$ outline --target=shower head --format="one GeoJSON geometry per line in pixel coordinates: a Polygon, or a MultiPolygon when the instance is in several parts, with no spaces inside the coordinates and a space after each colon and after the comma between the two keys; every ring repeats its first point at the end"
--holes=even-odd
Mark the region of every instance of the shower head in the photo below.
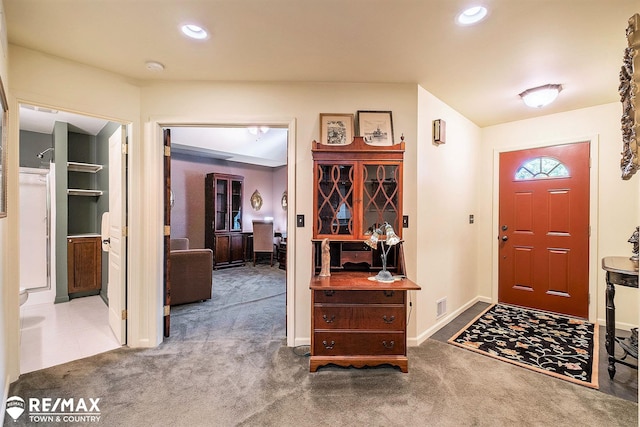
{"type": "Polygon", "coordinates": [[[37,157],[41,160],[48,151],[52,151],[55,149],[52,147],[50,147],[37,154],[37,157]]]}

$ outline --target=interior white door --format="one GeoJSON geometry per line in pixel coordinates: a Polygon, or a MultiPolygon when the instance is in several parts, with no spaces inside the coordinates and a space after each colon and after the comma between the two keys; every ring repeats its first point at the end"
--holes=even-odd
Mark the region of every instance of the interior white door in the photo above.
{"type": "Polygon", "coordinates": [[[123,147],[123,142],[126,138],[126,126],[121,126],[109,139],[109,227],[108,235],[109,243],[108,288],[107,293],[109,304],[109,324],[121,346],[126,344],[126,317],[122,315],[126,308],[126,238],[123,234],[123,230],[126,224],[125,205],[122,201],[126,195],[126,162],[123,147]]]}

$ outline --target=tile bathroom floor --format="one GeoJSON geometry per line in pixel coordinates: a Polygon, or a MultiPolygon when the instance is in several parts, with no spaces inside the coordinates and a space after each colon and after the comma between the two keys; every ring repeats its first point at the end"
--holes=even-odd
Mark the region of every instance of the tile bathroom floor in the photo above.
{"type": "Polygon", "coordinates": [[[20,340],[20,372],[25,373],[83,358],[114,349],[120,346],[108,324],[108,307],[98,295],[74,299],[66,303],[52,304],[25,305],[20,308],[21,335],[20,340]]]}

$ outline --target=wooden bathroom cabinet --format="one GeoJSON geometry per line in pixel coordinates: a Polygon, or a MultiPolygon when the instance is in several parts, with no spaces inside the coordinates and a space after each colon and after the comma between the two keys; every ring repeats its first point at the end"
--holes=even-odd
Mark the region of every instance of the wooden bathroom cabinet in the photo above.
{"type": "Polygon", "coordinates": [[[101,267],[102,253],[100,236],[69,236],[67,239],[67,246],[68,254],[67,259],[68,275],[68,290],[69,294],[83,292],[98,291],[101,289],[102,271],[101,267]]]}

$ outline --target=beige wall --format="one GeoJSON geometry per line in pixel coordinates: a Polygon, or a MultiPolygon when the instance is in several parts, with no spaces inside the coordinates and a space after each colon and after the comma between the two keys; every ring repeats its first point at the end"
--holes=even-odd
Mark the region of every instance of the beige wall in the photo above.
{"type": "MultiPolygon", "coordinates": [[[[9,217],[0,218],[0,347],[0,403],[2,407],[0,414],[0,423],[4,417],[4,405],[6,401],[9,385],[16,377],[18,366],[18,361],[14,355],[17,342],[16,320],[18,316],[18,289],[10,286],[12,274],[17,272],[17,267],[9,271],[10,264],[9,255],[10,243],[17,239],[17,231],[9,232],[17,229],[16,223],[9,225],[9,217]]],[[[0,77],[7,92],[9,87],[6,31],[1,31],[0,36],[0,77]]],[[[6,24],[2,1],[0,1],[1,15],[0,28],[5,28],[6,24]]],[[[18,159],[16,154],[11,155],[11,151],[10,165],[17,171],[18,159]]],[[[17,208],[11,210],[13,216],[16,216],[17,208]]],[[[17,182],[18,173],[16,172],[14,180],[17,182]]]]}
{"type": "MultiPolygon", "coordinates": [[[[275,83],[271,84],[247,83],[156,83],[145,85],[142,89],[142,117],[149,118],[150,124],[144,126],[150,133],[144,137],[147,144],[153,144],[153,128],[155,123],[168,124],[197,123],[226,124],[258,122],[262,123],[295,121],[295,134],[289,136],[295,145],[295,157],[288,160],[295,170],[294,181],[289,183],[290,218],[296,214],[305,214],[305,228],[293,227],[291,223],[288,232],[289,239],[295,233],[296,251],[291,251],[288,265],[295,264],[294,275],[288,277],[294,287],[288,292],[289,303],[295,307],[293,336],[295,344],[308,343],[310,339],[310,293],[308,286],[311,274],[312,200],[313,175],[312,170],[311,142],[319,137],[319,113],[354,113],[358,110],[392,110],[395,134],[397,141],[403,133],[407,144],[405,174],[404,209],[412,218],[416,218],[415,204],[416,194],[415,163],[417,151],[417,103],[416,86],[408,84],[340,84],[318,83],[275,83]]],[[[411,274],[415,274],[415,252],[407,251],[407,268],[411,274]]],[[[405,238],[410,246],[415,247],[415,221],[405,238]]],[[[150,205],[158,202],[149,201],[150,205]]]]}
{"type": "MultiPolygon", "coordinates": [[[[492,256],[492,246],[496,240],[497,233],[490,220],[497,205],[493,195],[494,152],[501,150],[594,139],[598,151],[592,154],[593,166],[597,166],[596,191],[592,196],[597,198],[595,208],[591,213],[591,226],[592,253],[591,269],[594,273],[597,284],[591,296],[594,315],[602,324],[605,318],[604,306],[605,284],[604,273],[600,268],[600,261],[603,256],[618,255],[631,255],[631,246],[627,241],[639,222],[639,177],[635,176],[630,181],[623,181],[620,177],[620,154],[622,147],[620,124],[621,106],[618,102],[604,105],[484,128],[482,132],[482,149],[479,154],[478,185],[478,212],[482,220],[479,228],[478,245],[478,273],[479,295],[497,298],[496,276],[493,268],[496,264],[492,256]]],[[[620,327],[626,328],[637,325],[638,307],[638,289],[617,287],[616,298],[616,319],[620,327]]]]}
{"type": "MultiPolygon", "coordinates": [[[[423,289],[417,293],[417,327],[418,343],[425,339],[475,301],[478,293],[475,265],[477,257],[476,235],[482,220],[477,211],[477,160],[480,150],[480,128],[422,88],[419,88],[418,104],[419,108],[417,174],[417,215],[410,218],[416,226],[417,246],[414,250],[417,255],[417,280],[423,289]],[[432,121],[439,118],[446,122],[446,143],[437,146],[432,143],[432,121]],[[447,302],[447,310],[444,316],[436,317],[437,301],[444,298],[447,302]],[[470,214],[475,215],[475,224],[469,224],[470,214]]],[[[412,179],[405,176],[405,183],[412,179]]]]}
{"type": "MultiPolygon", "coordinates": [[[[296,267],[290,279],[289,306],[296,309],[288,318],[294,321],[293,344],[309,343],[310,316],[308,284],[311,272],[312,161],[310,143],[319,135],[319,113],[341,113],[362,110],[392,110],[396,140],[405,135],[404,213],[409,216],[411,226],[403,231],[408,276],[422,286],[422,291],[412,293],[413,313],[408,334],[414,344],[426,338],[459,311],[479,298],[495,300],[492,251],[494,236],[493,164],[495,150],[552,141],[561,141],[596,135],[599,142],[597,223],[593,224],[598,243],[596,257],[631,252],[626,240],[638,222],[638,176],[626,183],[619,179],[619,105],[613,104],[481,129],[424,90],[411,84],[247,83],[152,83],[141,86],[116,75],[11,45],[9,79],[5,57],[0,57],[0,72],[9,88],[10,109],[15,112],[20,101],[105,117],[115,121],[132,123],[130,142],[130,218],[129,345],[134,346],[153,346],[161,342],[162,268],[162,154],[159,124],[220,124],[260,122],[290,126],[289,217],[304,213],[307,226],[297,229],[290,221],[289,236],[297,243],[295,251],[289,251],[289,263],[296,267]],[[437,118],[447,121],[447,143],[436,148],[431,142],[431,121],[437,118]],[[446,316],[435,319],[436,301],[446,296],[449,307],[446,316]],[[468,214],[475,214],[476,224],[468,224],[468,214]]],[[[18,272],[9,256],[17,252],[17,187],[18,117],[14,113],[10,122],[9,156],[9,218],[0,219],[0,292],[3,298],[0,320],[0,375],[6,388],[18,375],[18,272]]],[[[636,325],[637,290],[623,289],[618,293],[619,322],[636,325]]],[[[604,275],[598,274],[597,317],[602,318],[604,275]]]]}
{"type": "MultiPolygon", "coordinates": [[[[19,371],[19,315],[18,306],[19,274],[15,257],[18,252],[19,243],[17,206],[18,202],[18,136],[19,120],[18,107],[20,102],[53,107],[57,109],[90,114],[125,123],[132,123],[132,143],[139,139],[139,115],[140,95],[139,88],[121,77],[103,71],[10,45],[9,50],[9,78],[3,75],[10,105],[9,140],[8,218],[0,220],[0,238],[3,255],[1,269],[4,280],[0,285],[2,290],[2,319],[4,323],[0,329],[1,347],[6,358],[0,364],[5,370],[2,374],[3,382],[7,384],[17,378],[19,371]],[[10,253],[5,252],[6,247],[12,247],[10,253]]],[[[139,183],[143,178],[141,174],[142,168],[138,165],[132,173],[132,182],[139,183]]],[[[129,295],[132,304],[144,298],[144,295],[129,295]]],[[[137,231],[132,231],[130,238],[134,241],[142,241],[144,236],[136,236],[137,231]]],[[[140,157],[134,152],[130,158],[139,165],[140,157]]],[[[139,209],[139,201],[133,200],[132,209],[139,209]]],[[[2,55],[2,68],[6,71],[7,63],[2,55]]]]}

